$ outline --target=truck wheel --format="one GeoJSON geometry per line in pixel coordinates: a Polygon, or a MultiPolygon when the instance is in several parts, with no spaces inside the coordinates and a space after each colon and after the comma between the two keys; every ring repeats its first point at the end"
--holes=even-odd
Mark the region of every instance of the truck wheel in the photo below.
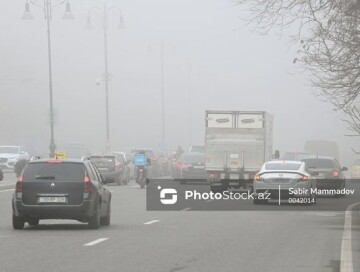
{"type": "Polygon", "coordinates": [[[12,216],[12,220],[13,228],[17,230],[25,228],[24,227],[25,222],[23,217],[20,217],[13,214],[12,216]]]}
{"type": "Polygon", "coordinates": [[[268,204],[268,200],[264,200],[254,199],[253,202],[254,205],[264,205],[268,204]]]}
{"type": "Polygon", "coordinates": [[[226,190],[225,186],[211,186],[210,189],[213,193],[222,193],[226,190]]]}

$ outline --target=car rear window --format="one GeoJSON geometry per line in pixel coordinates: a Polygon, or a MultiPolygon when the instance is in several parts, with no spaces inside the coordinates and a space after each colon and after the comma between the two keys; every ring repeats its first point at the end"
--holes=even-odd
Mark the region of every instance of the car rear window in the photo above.
{"type": "Polygon", "coordinates": [[[25,182],[32,181],[30,182],[37,181],[51,180],[64,181],[83,181],[85,174],[85,166],[80,163],[64,163],[66,162],[58,163],[49,163],[45,162],[43,163],[31,163],[27,165],[24,171],[23,177],[25,182]]]}
{"type": "Polygon", "coordinates": [[[294,170],[299,170],[301,165],[300,163],[266,163],[265,165],[265,169],[268,170],[294,170]]]}
{"type": "Polygon", "coordinates": [[[186,156],[185,154],[183,158],[184,162],[191,163],[195,162],[196,163],[200,163],[205,161],[205,155],[203,154],[187,154],[186,156]]]}
{"type": "Polygon", "coordinates": [[[335,163],[333,160],[329,159],[324,159],[315,158],[311,159],[302,159],[304,160],[301,160],[305,162],[307,167],[310,168],[316,168],[331,169],[335,167],[335,163]]]}
{"type": "Polygon", "coordinates": [[[107,156],[101,157],[102,156],[97,157],[93,156],[95,157],[90,157],[90,159],[97,167],[100,166],[114,166],[115,162],[115,157],[111,156],[107,156]]]}

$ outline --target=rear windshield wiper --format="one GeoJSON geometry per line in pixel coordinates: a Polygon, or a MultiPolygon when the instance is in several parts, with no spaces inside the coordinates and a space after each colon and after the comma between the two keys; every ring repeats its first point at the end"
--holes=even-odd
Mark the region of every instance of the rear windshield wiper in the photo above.
{"type": "Polygon", "coordinates": [[[55,179],[55,176],[42,176],[39,175],[35,176],[35,179],[47,179],[51,180],[55,179]]]}

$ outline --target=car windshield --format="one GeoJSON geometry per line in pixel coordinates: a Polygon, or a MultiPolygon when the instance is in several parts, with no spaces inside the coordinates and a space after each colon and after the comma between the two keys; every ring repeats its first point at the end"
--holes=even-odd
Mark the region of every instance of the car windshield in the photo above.
{"type": "Polygon", "coordinates": [[[45,180],[66,181],[83,181],[85,173],[85,166],[80,163],[64,163],[66,162],[58,163],[51,163],[45,162],[43,163],[31,163],[27,165],[24,171],[23,178],[24,182],[41,181],[45,180]]]}
{"type": "Polygon", "coordinates": [[[290,170],[295,171],[300,169],[301,164],[299,163],[266,163],[265,165],[265,169],[268,170],[282,170],[286,171],[290,170]]]}
{"type": "Polygon", "coordinates": [[[19,149],[19,147],[1,146],[0,149],[0,153],[18,154],[19,152],[20,147],[19,149]]]}
{"type": "Polygon", "coordinates": [[[308,168],[314,168],[331,169],[335,167],[335,165],[334,160],[330,159],[311,158],[310,158],[308,159],[304,159],[301,161],[305,162],[308,168]]]}

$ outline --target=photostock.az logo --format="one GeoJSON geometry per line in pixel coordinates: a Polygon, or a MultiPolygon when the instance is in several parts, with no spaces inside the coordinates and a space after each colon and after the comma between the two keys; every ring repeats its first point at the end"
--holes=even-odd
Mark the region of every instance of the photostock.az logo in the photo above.
{"type": "Polygon", "coordinates": [[[158,189],[161,190],[160,193],[160,200],[162,204],[167,205],[172,205],[176,203],[177,203],[177,190],[172,188],[169,188],[161,189],[161,186],[159,186],[158,189]],[[169,197],[170,195],[170,199],[169,197]]]}

